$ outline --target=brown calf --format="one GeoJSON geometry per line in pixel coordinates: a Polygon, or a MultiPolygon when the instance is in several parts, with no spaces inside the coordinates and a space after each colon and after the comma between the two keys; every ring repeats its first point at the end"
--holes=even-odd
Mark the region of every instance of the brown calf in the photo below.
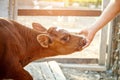
{"type": "Polygon", "coordinates": [[[0,19],[0,80],[5,79],[24,80],[33,80],[33,79],[29,73],[22,68],[25,66],[29,63],[37,59],[38,59],[51,56],[59,55],[63,55],[72,53],[76,51],[80,51],[85,44],[86,43],[84,38],[79,36],[79,35],[70,34],[70,33],[62,29],[58,30],[54,27],[49,28],[48,30],[43,27],[39,24],[37,23],[33,23],[33,28],[35,29],[31,29],[25,26],[14,21],[2,19],[0,19]]]}

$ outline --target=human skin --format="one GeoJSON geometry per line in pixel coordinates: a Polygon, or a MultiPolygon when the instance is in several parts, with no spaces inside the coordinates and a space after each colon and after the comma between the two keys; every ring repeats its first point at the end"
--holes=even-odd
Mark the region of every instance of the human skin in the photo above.
{"type": "Polygon", "coordinates": [[[91,26],[80,31],[79,34],[81,34],[85,36],[87,40],[87,44],[83,47],[83,49],[89,46],[92,41],[93,40],[96,33],[101,29],[110,21],[116,16],[117,16],[120,11],[120,0],[111,0],[107,7],[105,9],[100,16],[91,26]]]}

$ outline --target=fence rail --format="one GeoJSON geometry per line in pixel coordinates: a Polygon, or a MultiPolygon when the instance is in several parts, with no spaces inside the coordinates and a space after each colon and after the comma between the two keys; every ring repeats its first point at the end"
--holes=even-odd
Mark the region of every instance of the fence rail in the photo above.
{"type": "Polygon", "coordinates": [[[101,14],[101,10],[76,10],[72,9],[74,10],[70,9],[71,10],[67,9],[18,9],[18,16],[99,16],[101,14]]]}

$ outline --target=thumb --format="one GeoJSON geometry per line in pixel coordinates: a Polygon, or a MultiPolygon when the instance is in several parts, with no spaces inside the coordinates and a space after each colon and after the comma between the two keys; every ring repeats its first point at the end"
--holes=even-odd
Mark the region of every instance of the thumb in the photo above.
{"type": "Polygon", "coordinates": [[[82,50],[83,49],[89,46],[91,41],[87,39],[86,40],[86,44],[87,45],[83,46],[82,50]]]}

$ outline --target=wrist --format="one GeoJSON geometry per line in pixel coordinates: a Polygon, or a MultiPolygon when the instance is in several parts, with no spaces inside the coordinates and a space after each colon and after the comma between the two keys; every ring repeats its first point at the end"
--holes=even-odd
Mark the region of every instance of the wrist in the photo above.
{"type": "Polygon", "coordinates": [[[96,26],[92,26],[87,29],[89,29],[89,33],[92,35],[95,35],[98,30],[96,26]]]}

